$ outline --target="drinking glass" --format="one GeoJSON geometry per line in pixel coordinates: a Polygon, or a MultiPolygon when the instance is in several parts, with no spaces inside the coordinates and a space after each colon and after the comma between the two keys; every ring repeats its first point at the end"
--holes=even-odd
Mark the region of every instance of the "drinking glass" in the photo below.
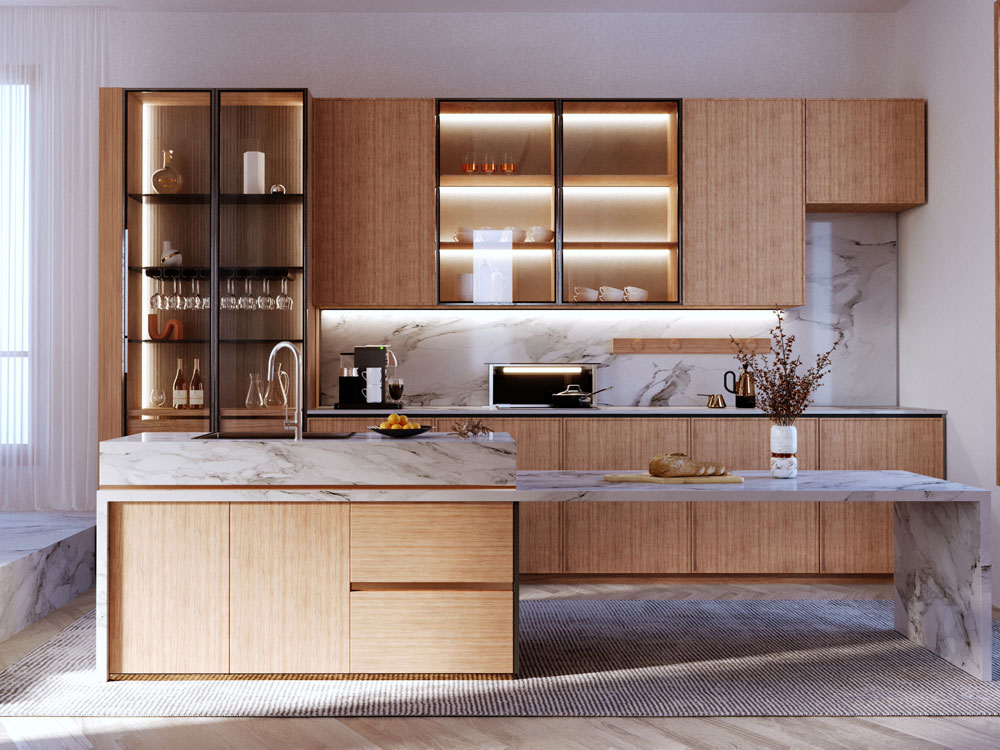
{"type": "Polygon", "coordinates": [[[241,310],[251,311],[256,309],[256,301],[252,292],[251,280],[248,276],[244,281],[245,281],[243,294],[239,297],[238,304],[238,308],[241,310]]]}
{"type": "Polygon", "coordinates": [[[262,383],[260,374],[251,372],[249,375],[249,382],[250,384],[245,402],[246,408],[258,408],[264,406],[264,398],[261,387],[262,383]]]}
{"type": "Polygon", "coordinates": [[[475,152],[470,151],[465,153],[463,157],[461,167],[463,173],[470,174],[475,173],[478,168],[477,156],[475,152]]]}
{"type": "Polygon", "coordinates": [[[159,310],[164,308],[165,298],[162,293],[162,278],[152,278],[151,280],[154,291],[150,298],[149,302],[151,310],[159,310]]]}
{"type": "Polygon", "coordinates": [[[196,291],[199,297],[199,309],[209,309],[211,305],[210,295],[201,295],[200,290],[200,278],[196,282],[196,291]]]}
{"type": "Polygon", "coordinates": [[[166,309],[177,310],[183,309],[184,303],[183,298],[179,290],[179,283],[177,278],[173,278],[173,292],[167,297],[166,304],[166,309]]]}
{"type": "Polygon", "coordinates": [[[265,310],[274,310],[276,307],[276,299],[270,295],[269,288],[269,279],[263,278],[261,294],[257,298],[256,302],[258,309],[265,310]]]}
{"type": "Polygon", "coordinates": [[[150,391],[150,402],[153,408],[159,408],[163,406],[166,400],[165,393],[157,382],[150,391]]]}
{"type": "Polygon", "coordinates": [[[517,164],[512,153],[508,152],[504,152],[502,157],[501,168],[502,173],[507,174],[515,174],[517,171],[517,164]]]}
{"type": "Polygon", "coordinates": [[[281,281],[281,292],[277,297],[275,301],[277,309],[282,310],[292,310],[294,302],[292,297],[288,295],[287,291],[288,287],[288,279],[284,277],[281,281]]]}
{"type": "Polygon", "coordinates": [[[190,288],[188,296],[183,299],[183,309],[190,310],[195,310],[200,309],[200,295],[197,294],[195,286],[197,281],[193,278],[190,281],[190,288]]]}
{"type": "Polygon", "coordinates": [[[232,277],[228,277],[226,283],[226,292],[220,299],[220,309],[233,310],[238,308],[238,301],[235,292],[234,282],[232,277]]]}
{"type": "Polygon", "coordinates": [[[397,377],[390,377],[387,381],[389,400],[393,402],[397,407],[401,405],[402,396],[404,391],[404,379],[397,377]]]}
{"type": "Polygon", "coordinates": [[[488,174],[494,174],[497,170],[496,156],[494,152],[486,152],[483,157],[481,167],[482,172],[488,174]]]}

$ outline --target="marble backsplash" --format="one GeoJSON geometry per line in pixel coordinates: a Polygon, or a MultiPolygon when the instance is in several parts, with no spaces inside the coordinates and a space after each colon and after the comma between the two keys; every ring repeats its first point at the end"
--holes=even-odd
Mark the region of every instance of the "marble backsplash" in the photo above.
{"type": "MultiPolygon", "coordinates": [[[[332,406],[337,400],[339,353],[359,344],[388,344],[399,358],[399,375],[405,378],[405,404],[428,406],[478,406],[488,404],[487,362],[598,362],[597,387],[615,386],[599,398],[601,404],[676,406],[703,405],[706,399],[696,394],[723,392],[723,375],[738,365],[730,355],[611,355],[613,337],[765,337],[775,321],[771,311],[622,310],[474,310],[324,311],[321,316],[320,406],[332,406]]],[[[809,214],[806,227],[806,305],[789,311],[787,329],[796,334],[796,349],[807,363],[839,338],[832,369],[814,399],[817,405],[880,406],[897,405],[897,267],[896,216],[891,214],[809,214]]]]}

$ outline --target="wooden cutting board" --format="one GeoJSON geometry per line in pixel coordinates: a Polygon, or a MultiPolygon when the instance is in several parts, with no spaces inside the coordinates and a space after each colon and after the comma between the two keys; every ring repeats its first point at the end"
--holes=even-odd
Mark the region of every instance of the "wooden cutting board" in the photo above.
{"type": "Polygon", "coordinates": [[[658,477],[645,473],[640,474],[609,474],[604,476],[604,481],[608,482],[629,483],[680,484],[736,484],[745,482],[743,477],[729,474],[723,475],[682,477],[658,477]]]}

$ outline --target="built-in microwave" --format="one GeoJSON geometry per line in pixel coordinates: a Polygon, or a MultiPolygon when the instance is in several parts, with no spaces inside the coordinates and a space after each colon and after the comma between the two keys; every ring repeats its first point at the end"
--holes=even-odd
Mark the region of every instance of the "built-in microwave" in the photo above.
{"type": "Polygon", "coordinates": [[[582,392],[589,393],[596,390],[596,363],[489,363],[489,405],[498,408],[550,408],[552,396],[574,384],[579,385],[582,392]]]}

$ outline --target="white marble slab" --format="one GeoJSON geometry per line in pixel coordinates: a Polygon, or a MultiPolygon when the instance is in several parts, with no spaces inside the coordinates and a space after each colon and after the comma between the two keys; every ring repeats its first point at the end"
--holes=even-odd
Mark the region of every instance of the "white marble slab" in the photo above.
{"type": "MultiPolygon", "coordinates": [[[[597,388],[613,384],[615,389],[599,395],[599,403],[617,406],[699,406],[706,402],[698,393],[722,393],[724,371],[737,369],[731,355],[637,355],[611,354],[611,338],[766,336],[775,319],[769,311],[737,310],[582,310],[569,308],[564,310],[330,310],[320,313],[320,404],[331,406],[337,402],[339,355],[357,344],[388,343],[399,358],[399,375],[405,377],[405,407],[488,404],[487,362],[597,362],[597,388]]],[[[831,372],[816,395],[817,405],[897,405],[897,274],[896,215],[809,214],[806,221],[806,305],[789,311],[787,329],[797,337],[796,348],[806,362],[839,339],[831,372]]]]}
{"type": "Polygon", "coordinates": [[[442,433],[428,433],[405,439],[388,438],[374,433],[360,433],[347,439],[294,441],[286,439],[195,440],[196,433],[145,433],[100,443],[100,486],[263,485],[328,486],[351,485],[514,485],[517,446],[506,432],[468,440],[442,433]]]}
{"type": "MultiPolygon", "coordinates": [[[[404,410],[408,415],[447,418],[452,416],[458,419],[473,416],[483,416],[495,418],[531,416],[544,417],[595,417],[618,416],[661,417],[739,417],[766,418],[759,409],[737,408],[731,405],[721,409],[702,406],[615,406],[602,405],[595,408],[579,409],[533,408],[501,408],[485,406],[428,406],[408,407],[404,410]]],[[[815,406],[805,409],[804,417],[938,417],[947,415],[945,410],[889,406],[880,407],[815,406]]],[[[311,418],[353,417],[367,417],[375,415],[372,410],[352,409],[318,408],[307,412],[311,418]]]]}
{"type": "Polygon", "coordinates": [[[7,639],[94,586],[95,580],[95,514],[91,512],[0,512],[0,641],[7,639]]]}

